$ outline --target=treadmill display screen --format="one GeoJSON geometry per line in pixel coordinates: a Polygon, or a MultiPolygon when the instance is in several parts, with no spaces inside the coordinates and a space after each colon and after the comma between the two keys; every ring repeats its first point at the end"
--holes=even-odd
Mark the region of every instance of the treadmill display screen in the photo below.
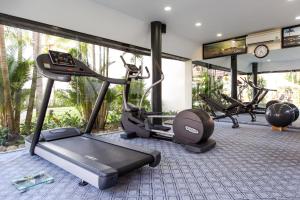
{"type": "Polygon", "coordinates": [[[71,54],[59,52],[57,51],[53,51],[49,50],[49,55],[53,64],[58,66],[62,66],[75,67],[75,62],[71,54]]]}

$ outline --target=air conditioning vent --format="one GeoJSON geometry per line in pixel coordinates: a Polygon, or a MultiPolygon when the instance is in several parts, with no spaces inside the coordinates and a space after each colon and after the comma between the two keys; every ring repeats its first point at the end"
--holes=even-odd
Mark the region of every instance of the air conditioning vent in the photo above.
{"type": "Polygon", "coordinates": [[[281,29],[275,29],[271,30],[262,32],[254,33],[247,36],[246,40],[246,44],[249,45],[261,43],[272,42],[280,42],[281,38],[281,29]]]}

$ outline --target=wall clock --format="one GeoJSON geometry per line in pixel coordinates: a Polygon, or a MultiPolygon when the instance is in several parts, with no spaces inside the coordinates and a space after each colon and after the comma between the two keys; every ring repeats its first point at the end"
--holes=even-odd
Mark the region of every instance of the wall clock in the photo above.
{"type": "Polygon", "coordinates": [[[258,45],[255,49],[254,51],[254,55],[258,58],[260,58],[260,59],[265,57],[269,54],[269,50],[268,46],[267,46],[263,44],[262,45],[258,45]]]}

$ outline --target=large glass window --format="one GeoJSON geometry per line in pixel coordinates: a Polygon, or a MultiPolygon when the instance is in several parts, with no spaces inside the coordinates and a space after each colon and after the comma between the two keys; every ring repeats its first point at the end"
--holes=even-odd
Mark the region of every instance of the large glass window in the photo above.
{"type": "Polygon", "coordinates": [[[202,101],[199,95],[200,94],[204,94],[212,98],[217,98],[216,96],[221,93],[229,95],[230,93],[230,76],[229,72],[221,71],[222,70],[208,69],[206,67],[199,66],[194,66],[193,71],[193,82],[192,89],[193,99],[192,97],[193,104],[193,108],[201,108],[207,110],[209,110],[209,108],[206,104],[206,103],[202,101]]]}
{"type": "MultiPolygon", "coordinates": [[[[7,26],[0,25],[0,42],[1,51],[0,92],[0,145],[10,138],[6,136],[9,132],[10,137],[16,137],[20,138],[33,132],[47,81],[47,79],[38,74],[35,65],[35,59],[39,54],[48,52],[48,50],[53,50],[71,53],[74,57],[79,59],[86,63],[94,70],[102,75],[117,78],[123,78],[125,75],[125,69],[119,56],[123,55],[128,63],[133,63],[139,66],[145,64],[146,60],[150,61],[149,57],[128,53],[118,50],[65,38],[44,34],[7,26]]],[[[102,83],[94,78],[74,77],[70,83],[55,82],[49,106],[43,129],[62,127],[85,127],[102,83]]],[[[109,90],[95,124],[94,131],[105,130],[115,130],[119,128],[119,122],[122,109],[122,96],[123,86],[116,85],[112,85],[109,90]]],[[[138,102],[144,92],[146,85],[145,81],[134,81],[132,85],[129,99],[134,105],[138,102]]],[[[150,106],[149,98],[145,100],[144,104],[148,109],[150,106]]]]}
{"type": "Polygon", "coordinates": [[[284,73],[272,73],[260,74],[259,77],[264,80],[265,87],[268,88],[275,89],[278,91],[274,92],[269,92],[264,100],[264,104],[265,103],[271,100],[279,100],[283,102],[289,102],[294,104],[298,106],[299,108],[300,104],[300,72],[286,72],[284,73]]]}
{"type": "MultiPolygon", "coordinates": [[[[0,94],[0,117],[0,146],[11,140],[23,142],[24,136],[31,134],[34,130],[47,80],[38,73],[35,64],[35,59],[39,54],[46,53],[51,50],[71,53],[74,57],[83,61],[95,71],[105,76],[116,78],[124,78],[126,71],[120,58],[122,55],[128,63],[134,64],[143,68],[147,66],[151,74],[152,70],[151,65],[151,58],[148,56],[130,53],[115,49],[56,36],[31,31],[8,26],[0,25],[0,45],[1,49],[0,60],[0,94]]],[[[98,80],[94,78],[78,77],[73,77],[70,83],[55,82],[43,128],[48,129],[60,127],[75,127],[84,128],[89,118],[102,83],[98,80]]],[[[175,90],[179,96],[184,96],[185,84],[182,77],[185,73],[185,63],[181,61],[177,61],[168,59],[162,59],[162,69],[165,74],[165,79],[162,84],[163,96],[163,110],[166,112],[179,111],[175,108],[185,109],[183,107],[184,102],[180,101],[176,96],[173,95],[175,90]]],[[[118,130],[122,111],[122,102],[123,86],[119,85],[111,85],[99,114],[93,131],[98,132],[103,130],[108,131],[118,130]]],[[[129,98],[129,102],[138,106],[143,95],[147,88],[151,86],[152,76],[148,79],[144,80],[133,80],[130,90],[129,98]]],[[[147,110],[151,110],[151,90],[141,104],[147,110]]]]}
{"type": "MultiPolygon", "coordinates": [[[[283,102],[289,102],[294,104],[300,107],[300,72],[281,72],[283,73],[277,72],[279,73],[264,73],[258,75],[258,86],[270,89],[273,89],[277,91],[270,91],[260,103],[262,107],[265,106],[268,101],[273,100],[279,100],[283,102]]],[[[243,83],[243,81],[240,81],[239,89],[240,91],[239,96],[242,101],[250,101],[253,97],[253,89],[246,84],[243,83]]],[[[252,76],[240,76],[247,79],[252,81],[252,76]]]]}

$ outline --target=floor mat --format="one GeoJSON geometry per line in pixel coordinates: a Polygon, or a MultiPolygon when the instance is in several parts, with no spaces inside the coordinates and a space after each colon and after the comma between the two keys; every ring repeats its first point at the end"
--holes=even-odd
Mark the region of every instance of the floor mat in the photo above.
{"type": "MultiPolygon", "coordinates": [[[[32,157],[25,150],[13,153],[0,154],[0,200],[7,200],[65,200],[86,200],[90,199],[113,200],[192,200],[260,199],[296,200],[300,198],[300,132],[292,129],[287,132],[271,132],[270,127],[243,125],[238,129],[232,129],[230,123],[217,123],[213,137],[217,142],[216,148],[204,154],[192,154],[184,150],[180,145],[170,142],[151,139],[133,139],[125,142],[161,151],[162,157],[161,163],[157,168],[144,167],[120,178],[119,184],[112,188],[102,191],[90,185],[83,187],[78,186],[79,179],[56,166],[36,156],[32,157]],[[45,171],[55,178],[55,183],[42,185],[23,193],[18,192],[11,183],[14,178],[34,173],[34,172],[45,171]]],[[[104,136],[117,140],[121,140],[118,134],[104,136]]]]}

